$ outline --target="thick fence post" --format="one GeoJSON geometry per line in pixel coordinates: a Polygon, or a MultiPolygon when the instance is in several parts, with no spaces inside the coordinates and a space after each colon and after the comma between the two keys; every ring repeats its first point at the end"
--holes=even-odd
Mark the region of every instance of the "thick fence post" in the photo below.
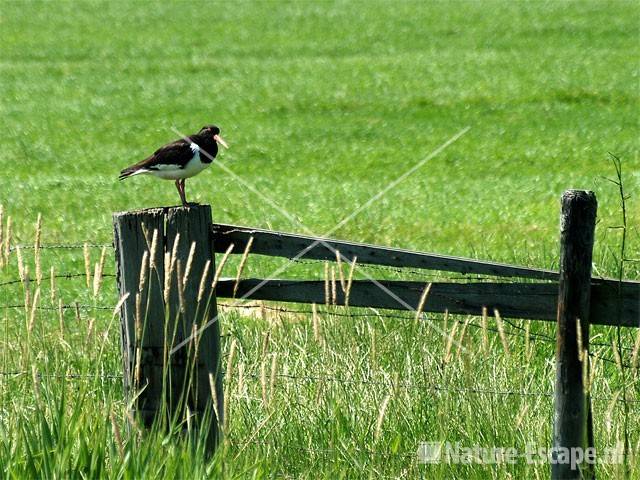
{"type": "Polygon", "coordinates": [[[552,479],[572,479],[593,478],[594,472],[595,451],[586,447],[593,447],[593,432],[589,391],[589,361],[588,350],[592,255],[597,205],[595,194],[587,191],[567,190],[562,197],[559,295],[558,299],[555,400],[553,438],[552,479]]]}
{"type": "Polygon", "coordinates": [[[179,424],[193,432],[206,433],[209,450],[213,451],[219,440],[223,414],[222,377],[220,367],[220,337],[215,295],[212,288],[215,264],[211,234],[211,208],[207,205],[186,208],[176,207],[117,213],[113,215],[119,297],[126,297],[121,308],[121,324],[125,393],[132,406],[134,417],[146,427],[158,422],[163,427],[179,424]]]}

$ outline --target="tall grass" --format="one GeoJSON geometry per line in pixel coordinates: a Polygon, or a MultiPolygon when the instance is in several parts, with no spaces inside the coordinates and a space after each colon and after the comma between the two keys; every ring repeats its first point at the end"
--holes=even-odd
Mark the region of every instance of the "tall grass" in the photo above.
{"type": "MultiPolygon", "coordinates": [[[[472,478],[547,477],[549,465],[425,465],[418,462],[417,449],[422,441],[447,441],[464,445],[511,446],[521,449],[528,443],[547,446],[551,440],[554,339],[554,324],[503,320],[498,312],[478,318],[450,315],[414,314],[339,307],[333,305],[295,306],[256,302],[238,308],[219,300],[225,353],[225,412],[223,441],[213,458],[205,456],[206,439],[200,434],[184,435],[181,420],[145,431],[131,415],[123,395],[120,337],[113,277],[107,276],[114,262],[110,250],[87,248],[72,250],[46,249],[47,217],[35,221],[32,249],[14,249],[0,273],[0,283],[19,278],[18,282],[2,286],[2,365],[0,369],[0,465],[8,478],[127,478],[185,476],[340,478],[472,478]],[[60,277],[62,268],[82,274],[76,277],[60,277]],[[43,277],[53,269],[54,283],[43,277]]],[[[638,333],[610,328],[593,326],[591,334],[593,359],[592,382],[596,447],[628,442],[626,465],[598,464],[597,473],[602,477],[636,476],[640,434],[638,426],[639,385],[636,372],[626,377],[623,365],[637,364],[638,333]]],[[[250,266],[253,257],[247,254],[238,266],[228,262],[223,268],[233,277],[250,266]]],[[[329,296],[343,284],[335,269],[328,283],[329,296]]],[[[323,264],[317,263],[316,275],[323,275],[323,264]]],[[[219,264],[216,279],[225,274],[219,264]]],[[[344,278],[345,290],[351,277],[344,278]]]]}

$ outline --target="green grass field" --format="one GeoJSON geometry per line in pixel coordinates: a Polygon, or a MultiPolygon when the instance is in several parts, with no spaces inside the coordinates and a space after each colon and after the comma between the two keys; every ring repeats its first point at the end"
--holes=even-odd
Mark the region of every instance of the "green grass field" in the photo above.
{"type": "MultiPolygon", "coordinates": [[[[112,242],[111,212],[179,203],[173,183],[140,177],[118,183],[118,172],[182,133],[194,133],[204,124],[217,123],[230,146],[218,159],[237,176],[215,166],[186,183],[189,200],[212,204],[215,221],[322,235],[462,129],[470,131],[336,231],[333,237],[550,268],[557,268],[559,197],[568,187],[595,190],[600,204],[593,272],[604,275],[640,279],[640,114],[640,8],[636,2],[358,2],[127,3],[123,2],[0,3],[1,172],[0,203],[12,221],[12,244],[33,244],[35,219],[42,214],[42,244],[112,242]],[[627,194],[626,262],[620,262],[622,212],[610,152],[621,158],[627,194]],[[278,203],[276,209],[251,188],[278,203]]],[[[118,322],[109,309],[117,302],[114,278],[107,276],[95,296],[83,277],[59,278],[52,293],[48,275],[85,272],[82,250],[42,250],[43,284],[6,283],[18,278],[18,254],[14,251],[0,273],[0,473],[7,478],[396,478],[547,478],[549,465],[420,465],[415,454],[421,441],[445,440],[462,444],[524,448],[527,443],[548,447],[551,440],[554,325],[531,323],[506,324],[506,349],[493,319],[484,330],[478,318],[430,316],[430,321],[415,323],[411,314],[322,308],[320,332],[314,332],[311,315],[255,309],[225,309],[222,324],[226,354],[234,342],[236,351],[227,371],[228,432],[217,456],[210,462],[189,442],[161,433],[144,436],[126,428],[118,322]],[[468,349],[447,348],[450,334],[468,349]],[[58,301],[83,307],[57,312],[58,301]],[[35,302],[41,310],[5,307],[35,302]]],[[[633,454],[627,462],[630,478],[640,478],[639,384],[635,372],[616,366],[613,329],[593,329],[596,374],[593,387],[596,445],[613,447],[627,432],[633,454]]],[[[282,263],[250,257],[245,275],[265,276],[282,263]]],[[[296,264],[281,276],[322,277],[323,265],[296,264]]],[[[636,332],[622,331],[623,363],[631,362],[636,332]]],[[[374,277],[427,279],[431,276],[368,269],[374,277]]],[[[623,478],[624,466],[598,465],[600,478],[623,478]]],[[[31,249],[21,254],[34,279],[37,261],[31,249]]],[[[104,273],[114,273],[113,253],[107,248],[104,273]]],[[[100,249],[91,249],[91,263],[99,262],[100,249]]],[[[224,274],[234,277],[236,263],[230,262],[224,274]]]]}

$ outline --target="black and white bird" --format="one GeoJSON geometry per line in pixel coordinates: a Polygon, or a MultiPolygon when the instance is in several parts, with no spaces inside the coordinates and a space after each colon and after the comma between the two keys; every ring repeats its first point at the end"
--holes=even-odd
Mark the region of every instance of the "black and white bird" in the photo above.
{"type": "Polygon", "coordinates": [[[202,128],[198,133],[168,144],[160,148],[147,158],[122,170],[119,177],[119,181],[139,174],[150,174],[162,179],[174,180],[184,207],[188,205],[185,193],[185,179],[195,176],[210,165],[218,153],[218,143],[228,149],[227,143],[220,137],[220,129],[216,126],[210,125],[202,128]]]}

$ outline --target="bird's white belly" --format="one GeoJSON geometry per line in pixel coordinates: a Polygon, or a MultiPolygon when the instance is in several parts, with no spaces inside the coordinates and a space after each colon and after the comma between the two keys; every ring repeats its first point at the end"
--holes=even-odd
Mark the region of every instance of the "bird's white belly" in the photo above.
{"type": "Polygon", "coordinates": [[[184,179],[192,177],[196,175],[209,166],[212,163],[204,163],[201,161],[199,152],[196,152],[194,156],[187,164],[184,168],[180,168],[179,165],[158,165],[158,170],[148,172],[153,175],[163,179],[171,180],[184,179]]]}

